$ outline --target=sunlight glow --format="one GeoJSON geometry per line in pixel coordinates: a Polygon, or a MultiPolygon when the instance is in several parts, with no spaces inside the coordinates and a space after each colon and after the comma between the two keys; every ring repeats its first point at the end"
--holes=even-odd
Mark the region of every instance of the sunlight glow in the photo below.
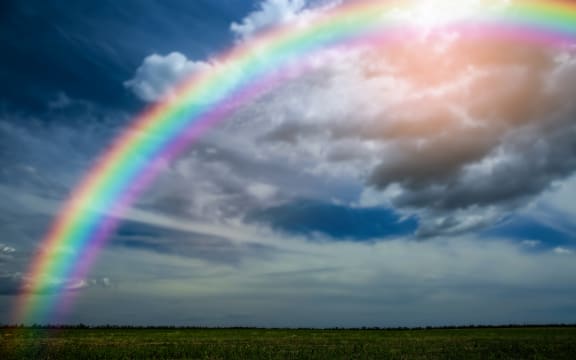
{"type": "Polygon", "coordinates": [[[487,8],[500,9],[508,5],[511,0],[413,0],[403,4],[395,10],[394,15],[397,19],[415,24],[425,29],[430,29],[451,22],[473,18],[483,10],[485,12],[487,8]]]}

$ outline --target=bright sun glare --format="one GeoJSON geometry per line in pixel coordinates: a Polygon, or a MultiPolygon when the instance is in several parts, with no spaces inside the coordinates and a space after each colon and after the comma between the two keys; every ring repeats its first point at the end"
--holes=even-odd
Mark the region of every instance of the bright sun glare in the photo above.
{"type": "MultiPolygon", "coordinates": [[[[486,8],[486,0],[409,0],[398,7],[395,12],[395,16],[400,20],[412,23],[425,28],[431,28],[457,20],[463,20],[474,17],[479,11],[481,7],[486,8]]],[[[504,5],[509,1],[505,0],[491,1],[490,4],[495,5],[504,5]]]]}

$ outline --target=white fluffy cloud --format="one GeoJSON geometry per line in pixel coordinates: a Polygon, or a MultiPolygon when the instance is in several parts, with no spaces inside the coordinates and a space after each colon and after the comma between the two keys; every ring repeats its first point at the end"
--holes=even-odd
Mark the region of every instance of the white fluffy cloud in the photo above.
{"type": "Polygon", "coordinates": [[[289,24],[304,25],[319,14],[325,11],[341,4],[344,0],[264,0],[259,5],[257,9],[246,16],[239,22],[233,22],[229,28],[239,42],[248,41],[258,34],[275,27],[289,24]]]}
{"type": "Polygon", "coordinates": [[[275,26],[293,21],[304,11],[306,4],[306,0],[266,0],[259,5],[259,9],[246,16],[240,23],[233,22],[230,27],[231,31],[235,34],[238,39],[243,41],[250,40],[255,35],[259,33],[275,26]]]}
{"type": "Polygon", "coordinates": [[[147,56],[141,65],[136,71],[135,76],[130,80],[125,82],[124,85],[140,98],[145,101],[156,101],[170,95],[175,86],[181,81],[196,72],[205,71],[211,67],[210,63],[199,61],[191,61],[184,55],[178,52],[173,52],[165,56],[154,54],[147,56]]]}
{"type": "Polygon", "coordinates": [[[258,6],[258,9],[252,12],[245,17],[239,23],[235,22],[230,25],[230,29],[238,41],[249,41],[257,35],[262,32],[278,26],[289,24],[298,23],[303,24],[318,14],[342,3],[343,0],[265,0],[258,6]]]}
{"type": "MultiPolygon", "coordinates": [[[[187,58],[184,54],[176,51],[167,55],[153,54],[146,57],[135,73],[134,77],[124,83],[125,87],[132,91],[137,97],[144,101],[151,102],[157,101],[170,94],[178,83],[196,72],[205,71],[213,66],[209,61],[198,61],[187,58]]],[[[258,9],[249,14],[238,23],[234,22],[230,26],[231,32],[239,42],[248,41],[261,32],[277,26],[295,22],[306,22],[318,14],[340,3],[340,0],[319,1],[295,0],[266,0],[260,4],[258,9]]]]}

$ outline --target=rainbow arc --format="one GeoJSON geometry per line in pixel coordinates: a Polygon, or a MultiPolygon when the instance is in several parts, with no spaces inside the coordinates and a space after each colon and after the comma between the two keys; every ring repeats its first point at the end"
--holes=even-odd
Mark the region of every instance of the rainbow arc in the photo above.
{"type": "MultiPolygon", "coordinates": [[[[13,317],[16,323],[39,323],[51,320],[55,313],[64,312],[71,301],[71,293],[64,289],[49,297],[39,295],[56,279],[81,279],[87,275],[100,250],[116,229],[120,218],[109,214],[119,214],[126,210],[153,181],[166,161],[176,158],[207,131],[231,116],[238,107],[250,102],[288,80],[309,71],[310,65],[301,59],[325,49],[361,46],[382,46],[388,41],[398,41],[405,33],[419,31],[414,23],[400,21],[392,15],[396,9],[406,6],[407,1],[368,1],[357,1],[329,10],[300,26],[284,26],[263,34],[252,41],[240,44],[214,60],[214,66],[187,79],[176,88],[171,96],[145,111],[116,139],[87,173],[82,181],[73,191],[64,207],[43,239],[41,245],[42,251],[37,254],[28,270],[27,277],[30,281],[17,302],[13,317]]],[[[464,36],[508,39],[544,47],[557,47],[576,43],[576,3],[569,1],[519,1],[497,11],[490,7],[465,21],[455,19],[440,26],[444,29],[458,31],[464,36]]]]}

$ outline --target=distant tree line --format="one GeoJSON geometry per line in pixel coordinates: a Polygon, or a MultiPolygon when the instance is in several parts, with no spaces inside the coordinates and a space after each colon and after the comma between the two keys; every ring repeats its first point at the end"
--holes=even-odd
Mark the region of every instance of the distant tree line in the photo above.
{"type": "Polygon", "coordinates": [[[40,324],[26,325],[20,324],[16,325],[12,324],[0,324],[0,329],[24,329],[47,330],[87,329],[92,330],[135,330],[139,329],[146,330],[352,330],[375,331],[400,331],[435,330],[480,329],[526,328],[545,328],[552,327],[556,328],[565,327],[576,327],[576,323],[570,324],[518,324],[496,325],[460,325],[413,327],[337,327],[320,328],[302,327],[297,328],[253,327],[234,326],[228,327],[200,326],[142,326],[120,325],[102,325],[92,326],[81,323],[79,324],[40,324]]]}

